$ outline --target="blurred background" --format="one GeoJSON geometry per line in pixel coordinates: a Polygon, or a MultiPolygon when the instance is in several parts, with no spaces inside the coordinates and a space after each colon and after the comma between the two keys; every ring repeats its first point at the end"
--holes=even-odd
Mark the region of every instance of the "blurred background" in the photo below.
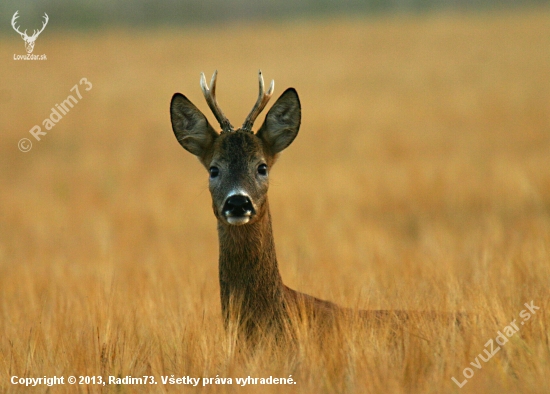
{"type": "MultiPolygon", "coordinates": [[[[217,336],[220,318],[217,278],[217,237],[205,169],[177,143],[170,126],[169,103],[174,92],[182,92],[218,127],[198,87],[200,73],[218,72],[217,96],[221,107],[235,126],[241,124],[257,98],[257,71],[261,68],[266,82],[275,79],[275,98],[289,86],[298,89],[303,113],[301,132],[271,171],[270,197],[276,246],[283,278],[290,287],[345,305],[362,307],[489,311],[509,318],[531,299],[546,299],[550,273],[550,7],[547,1],[434,0],[212,1],[3,1],[0,7],[0,352],[13,360],[0,366],[0,375],[19,370],[35,371],[37,376],[60,371],[143,373],[147,369],[187,374],[182,336],[191,329],[210,338],[217,336]],[[25,55],[25,44],[9,23],[17,10],[21,30],[39,29],[46,12],[50,21],[35,42],[34,55],[46,54],[47,60],[14,60],[14,55],[25,55]],[[53,109],[73,93],[78,84],[82,97],[38,142],[28,131],[51,116],[53,109]],[[172,370],[160,361],[168,349],[177,349],[172,370]],[[22,137],[32,141],[32,149],[24,154],[17,147],[22,137]],[[131,360],[153,360],[149,366],[131,360]],[[87,92],[82,77],[93,85],[87,92]]],[[[515,375],[526,379],[520,391],[550,375],[527,354],[515,375]]],[[[502,392],[510,375],[496,371],[479,377],[487,392],[502,392]]],[[[455,361],[460,368],[470,356],[453,359],[433,389],[443,393],[455,361]]],[[[533,333],[533,343],[545,343],[533,333]]]]}
{"type": "MultiPolygon", "coordinates": [[[[337,15],[372,15],[404,13],[421,13],[445,10],[454,12],[488,10],[543,5],[548,5],[548,0],[365,0],[306,0],[302,1],[280,0],[262,0],[258,1],[246,0],[209,0],[205,1],[195,0],[166,0],[159,2],[151,0],[139,0],[130,2],[102,0],[98,1],[84,0],[43,0],[31,1],[4,0],[0,6],[0,14],[12,15],[17,9],[31,20],[43,11],[55,18],[57,28],[72,28],[81,29],[103,27],[108,25],[131,27],[154,27],[169,25],[181,27],[196,24],[211,24],[223,22],[244,22],[279,19],[297,19],[323,16],[330,17],[337,15]]],[[[9,26],[4,25],[0,29],[7,30],[9,26]]]]}

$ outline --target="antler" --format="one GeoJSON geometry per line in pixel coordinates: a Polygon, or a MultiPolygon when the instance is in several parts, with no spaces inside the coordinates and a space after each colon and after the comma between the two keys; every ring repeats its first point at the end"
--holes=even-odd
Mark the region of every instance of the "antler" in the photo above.
{"type": "Polygon", "coordinates": [[[49,19],[48,15],[46,14],[42,17],[46,20],[43,23],[42,28],[38,31],[34,30],[33,34],[30,38],[26,33],[27,30],[23,31],[25,32],[20,32],[20,31],[16,25],[16,19],[19,17],[18,12],[20,11],[16,11],[12,18],[11,24],[12,24],[13,29],[17,32],[23,37],[29,40],[35,39],[44,29],[48,23],[49,19]]]}
{"type": "Polygon", "coordinates": [[[209,87],[207,86],[205,77],[204,73],[201,73],[200,85],[203,92],[205,98],[209,106],[219,123],[222,128],[222,132],[230,132],[234,130],[230,122],[227,118],[223,113],[217,102],[216,98],[215,93],[217,74],[217,69],[213,75],[209,87]]]}
{"type": "Polygon", "coordinates": [[[22,37],[25,36],[29,37],[26,34],[26,29],[24,33],[20,32],[18,28],[15,24],[16,23],[16,19],[19,17],[18,12],[20,11],[16,11],[12,18],[11,24],[14,30],[19,33],[22,37]]]}
{"type": "Polygon", "coordinates": [[[274,87],[274,81],[273,79],[268,90],[265,94],[264,91],[264,82],[261,70],[259,70],[259,95],[256,103],[248,116],[242,126],[242,130],[251,131],[254,122],[257,117],[265,107],[270,99],[273,93],[274,87]]]}
{"type": "Polygon", "coordinates": [[[43,17],[45,20],[41,29],[40,29],[37,33],[35,29],[33,35],[32,37],[35,38],[43,31],[47,24],[49,20],[49,18],[47,14],[45,12],[45,15],[43,17]]]}

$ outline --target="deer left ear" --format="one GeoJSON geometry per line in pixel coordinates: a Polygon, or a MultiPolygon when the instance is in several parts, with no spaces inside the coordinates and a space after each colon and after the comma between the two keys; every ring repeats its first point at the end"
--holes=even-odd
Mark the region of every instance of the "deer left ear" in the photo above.
{"type": "Polygon", "coordinates": [[[195,107],[185,96],[180,93],[176,93],[172,98],[170,106],[170,112],[172,127],[175,135],[179,143],[188,151],[198,157],[201,162],[206,166],[205,159],[218,135],[214,130],[200,110],[195,107]]]}
{"type": "Polygon", "coordinates": [[[301,119],[301,108],[299,98],[295,89],[289,88],[282,94],[271,108],[266,116],[264,123],[258,131],[257,136],[265,142],[273,155],[277,154],[289,146],[293,141],[297,135],[299,130],[301,119]]]}

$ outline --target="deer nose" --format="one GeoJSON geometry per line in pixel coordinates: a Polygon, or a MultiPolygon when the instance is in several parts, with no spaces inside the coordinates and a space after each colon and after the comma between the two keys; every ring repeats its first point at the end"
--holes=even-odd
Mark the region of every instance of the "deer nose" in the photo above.
{"type": "Polygon", "coordinates": [[[242,207],[250,203],[250,201],[248,197],[243,195],[234,195],[228,198],[226,203],[228,206],[237,208],[238,207],[242,207]]]}
{"type": "Polygon", "coordinates": [[[228,197],[224,205],[223,210],[224,214],[228,216],[248,216],[254,213],[254,209],[251,201],[248,196],[242,195],[233,195],[228,197]]]}

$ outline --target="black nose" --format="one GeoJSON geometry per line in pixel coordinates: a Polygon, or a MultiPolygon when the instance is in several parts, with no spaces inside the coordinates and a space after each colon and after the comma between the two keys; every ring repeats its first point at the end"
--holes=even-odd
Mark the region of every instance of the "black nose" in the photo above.
{"type": "Polygon", "coordinates": [[[235,216],[243,216],[247,212],[254,213],[254,209],[252,204],[248,196],[242,195],[231,195],[226,201],[224,205],[223,211],[225,214],[229,214],[235,216]]]}
{"type": "Polygon", "coordinates": [[[230,207],[239,208],[251,203],[248,197],[243,195],[233,195],[227,199],[226,204],[230,207]]]}

